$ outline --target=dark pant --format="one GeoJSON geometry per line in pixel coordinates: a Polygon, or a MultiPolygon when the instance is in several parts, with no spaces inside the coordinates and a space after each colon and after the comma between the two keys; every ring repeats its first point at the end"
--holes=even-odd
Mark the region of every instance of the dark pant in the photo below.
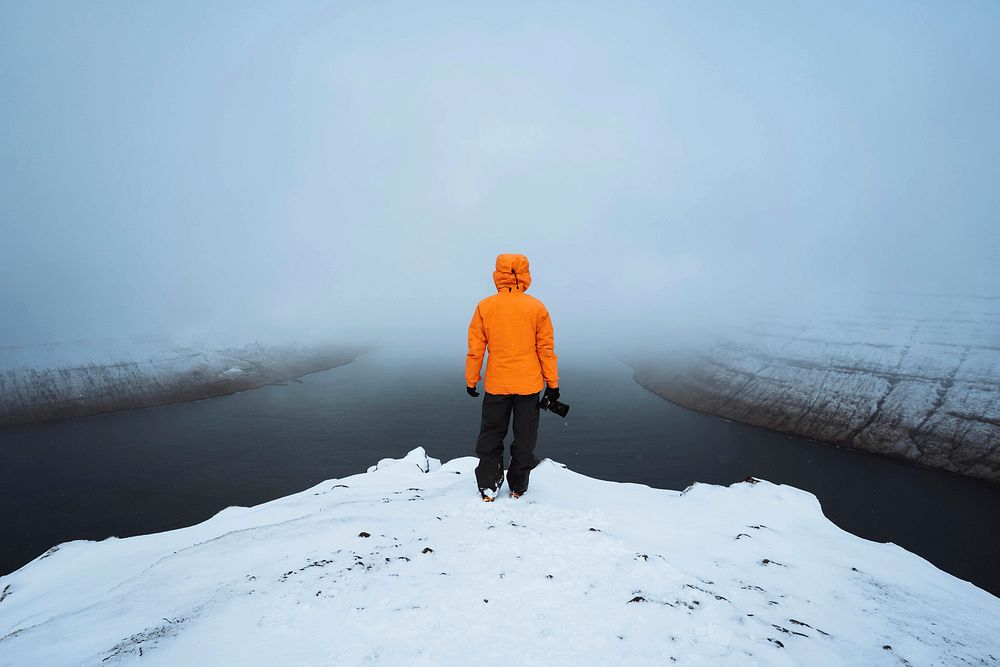
{"type": "Polygon", "coordinates": [[[475,471],[479,489],[498,489],[503,481],[503,443],[507,433],[512,411],[514,438],[510,448],[511,458],[507,477],[508,485],[511,491],[522,493],[527,490],[530,471],[540,462],[534,455],[539,421],[538,394],[522,395],[513,394],[499,395],[486,393],[483,400],[481,430],[474,450],[480,461],[475,471]]]}

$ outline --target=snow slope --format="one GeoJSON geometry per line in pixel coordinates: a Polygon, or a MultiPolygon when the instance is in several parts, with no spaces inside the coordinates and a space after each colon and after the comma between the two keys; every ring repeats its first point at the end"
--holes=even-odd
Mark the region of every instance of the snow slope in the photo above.
{"type": "Polygon", "coordinates": [[[838,304],[820,300],[792,307],[771,306],[714,340],[708,338],[693,350],[662,349],[631,361],[638,383],[665,398],[686,407],[741,422],[797,434],[822,441],[887,455],[1000,483],[1000,297],[967,296],[883,295],[883,302],[838,304]]]}
{"type": "Polygon", "coordinates": [[[530,491],[523,499],[481,503],[474,487],[474,458],[460,458],[442,465],[417,448],[400,460],[385,459],[365,473],[326,482],[304,492],[251,508],[229,508],[204,523],[184,529],[134,538],[64,543],[0,582],[0,665],[361,664],[663,664],[871,665],[1000,664],[1000,600],[894,545],[869,542],[842,531],[826,519],[812,494],[762,481],[723,487],[697,484],[682,493],[584,477],[546,459],[532,474],[530,491]]]}
{"type": "Polygon", "coordinates": [[[165,338],[145,337],[125,340],[87,340],[47,344],[0,346],[0,426],[69,418],[202,399],[280,382],[348,363],[364,350],[360,347],[329,343],[297,344],[264,344],[257,342],[235,345],[210,342],[181,344],[165,338]]]}

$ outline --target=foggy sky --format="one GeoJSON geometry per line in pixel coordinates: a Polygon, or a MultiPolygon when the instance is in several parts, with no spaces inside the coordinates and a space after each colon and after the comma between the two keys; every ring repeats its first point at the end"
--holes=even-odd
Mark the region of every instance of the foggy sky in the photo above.
{"type": "Polygon", "coordinates": [[[1000,5],[994,2],[754,3],[37,2],[0,5],[0,344],[142,334],[192,335],[209,330],[244,339],[275,336],[441,342],[464,349],[465,329],[476,302],[492,292],[492,263],[499,252],[524,252],[532,262],[532,293],[547,302],[558,340],[603,338],[669,321],[692,321],[775,294],[863,299],[871,291],[1000,293],[1000,5]]]}

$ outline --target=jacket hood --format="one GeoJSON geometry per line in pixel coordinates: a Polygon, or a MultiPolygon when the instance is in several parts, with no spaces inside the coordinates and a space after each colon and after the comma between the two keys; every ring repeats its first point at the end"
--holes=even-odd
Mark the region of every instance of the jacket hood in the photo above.
{"type": "Polygon", "coordinates": [[[499,291],[526,291],[531,282],[528,258],[520,254],[502,254],[497,257],[495,270],[493,274],[494,283],[499,291]]]}

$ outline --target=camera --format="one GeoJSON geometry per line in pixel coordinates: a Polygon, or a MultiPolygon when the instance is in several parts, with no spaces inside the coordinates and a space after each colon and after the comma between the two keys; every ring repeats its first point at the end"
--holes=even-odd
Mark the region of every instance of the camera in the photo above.
{"type": "Polygon", "coordinates": [[[539,408],[542,409],[548,410],[565,419],[570,407],[569,405],[547,397],[543,397],[539,404],[539,408]]]}

